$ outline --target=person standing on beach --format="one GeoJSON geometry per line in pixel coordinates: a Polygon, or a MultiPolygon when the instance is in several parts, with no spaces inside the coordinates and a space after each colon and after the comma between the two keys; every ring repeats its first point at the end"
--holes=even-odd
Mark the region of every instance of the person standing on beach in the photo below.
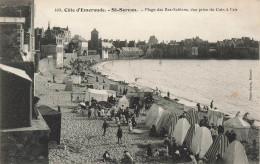
{"type": "Polygon", "coordinates": [[[122,135],[122,130],[119,124],[117,134],[118,141],[118,145],[119,144],[121,143],[119,142],[120,140],[122,144],[122,139],[121,141],[122,135]]]}
{"type": "Polygon", "coordinates": [[[168,90],[167,95],[167,97],[170,98],[170,92],[168,90]]]}
{"type": "Polygon", "coordinates": [[[104,137],[106,133],[106,129],[110,126],[109,125],[106,121],[105,119],[102,127],[104,129],[103,134],[104,137]]]}
{"type": "Polygon", "coordinates": [[[197,105],[196,106],[198,107],[198,111],[199,113],[201,109],[200,104],[201,103],[197,103],[197,105]]]}
{"type": "Polygon", "coordinates": [[[211,109],[213,109],[213,101],[212,99],[210,106],[211,109]]]}

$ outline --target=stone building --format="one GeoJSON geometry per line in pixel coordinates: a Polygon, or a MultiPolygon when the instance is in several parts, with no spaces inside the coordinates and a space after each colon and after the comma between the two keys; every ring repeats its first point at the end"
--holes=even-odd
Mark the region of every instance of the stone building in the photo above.
{"type": "Polygon", "coordinates": [[[65,37],[63,33],[58,33],[57,31],[59,30],[51,30],[50,28],[50,24],[48,24],[48,28],[45,32],[44,37],[42,37],[41,42],[41,50],[40,50],[42,57],[46,57],[49,56],[53,57],[54,65],[54,67],[58,67],[63,66],[63,59],[65,51],[64,44],[65,46],[64,40],[65,42],[64,37],[65,37]]]}
{"type": "Polygon", "coordinates": [[[93,29],[95,30],[91,31],[91,40],[89,42],[88,49],[91,50],[96,50],[97,52],[98,53],[100,49],[100,42],[99,37],[99,33],[95,28],[93,29]]]}
{"type": "Polygon", "coordinates": [[[35,50],[40,50],[41,40],[42,37],[44,37],[44,29],[42,28],[35,28],[35,35],[34,33],[35,37],[35,50]]]}
{"type": "Polygon", "coordinates": [[[0,3],[0,55],[1,61],[33,61],[34,59],[34,0],[1,0],[0,3]]]}

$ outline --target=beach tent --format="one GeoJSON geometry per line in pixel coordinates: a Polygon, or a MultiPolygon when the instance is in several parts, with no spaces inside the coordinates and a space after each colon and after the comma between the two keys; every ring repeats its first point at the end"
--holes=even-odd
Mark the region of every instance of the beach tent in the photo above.
{"type": "Polygon", "coordinates": [[[124,106],[125,108],[128,107],[129,107],[129,102],[126,97],[125,94],[123,97],[119,99],[118,107],[119,106],[120,107],[124,106]]]}
{"type": "Polygon", "coordinates": [[[66,76],[63,78],[63,82],[61,83],[66,84],[67,82],[68,81],[72,79],[68,76],[66,76]]]}
{"type": "Polygon", "coordinates": [[[77,75],[72,75],[71,78],[73,82],[73,84],[81,84],[81,76],[77,75]]]}
{"type": "Polygon", "coordinates": [[[197,130],[200,126],[197,124],[195,124],[190,127],[184,140],[185,142],[185,144],[188,150],[191,151],[191,146],[193,137],[197,130]]]}
{"type": "Polygon", "coordinates": [[[164,111],[164,109],[159,106],[155,104],[153,104],[150,108],[146,115],[145,120],[145,125],[150,128],[152,127],[152,125],[158,126],[157,125],[157,124],[164,111]]]}
{"type": "Polygon", "coordinates": [[[176,126],[175,124],[175,128],[173,134],[171,135],[170,136],[175,138],[178,145],[182,145],[188,131],[190,127],[190,125],[187,119],[186,118],[182,118],[178,120],[176,126]]]}
{"type": "Polygon", "coordinates": [[[233,130],[236,134],[236,139],[240,141],[247,141],[248,139],[248,135],[250,127],[250,124],[246,122],[241,118],[239,117],[235,117],[230,119],[225,122],[224,123],[224,127],[225,131],[229,130],[229,131],[233,130]]]}
{"type": "Polygon", "coordinates": [[[210,162],[215,162],[217,155],[220,154],[223,159],[223,157],[225,152],[229,144],[228,139],[225,134],[219,134],[213,143],[210,147],[205,156],[209,161],[210,162]]]}
{"type": "Polygon", "coordinates": [[[213,142],[210,130],[208,128],[204,127],[199,127],[196,131],[194,136],[193,136],[191,148],[192,153],[195,155],[199,154],[199,158],[203,158],[206,153],[210,147],[213,142]]]}
{"type": "Polygon", "coordinates": [[[85,99],[85,101],[87,101],[91,102],[92,97],[93,98],[97,100],[98,101],[107,101],[108,97],[111,96],[116,97],[116,92],[114,91],[106,90],[102,90],[90,89],[90,88],[86,90],[85,99]]]}
{"type": "Polygon", "coordinates": [[[171,124],[171,119],[174,118],[175,118],[177,124],[178,116],[175,112],[176,111],[170,110],[165,110],[159,120],[156,127],[156,132],[157,130],[158,134],[163,126],[166,130],[168,130],[171,124]]]}
{"type": "Polygon", "coordinates": [[[225,164],[247,164],[249,163],[247,157],[245,150],[243,146],[239,141],[236,140],[232,142],[227,148],[225,153],[224,154],[223,159],[225,164]]]}
{"type": "Polygon", "coordinates": [[[195,109],[191,109],[187,111],[186,117],[188,121],[190,124],[190,125],[197,124],[198,124],[199,120],[198,118],[198,114],[196,110],[195,112],[195,109]]]}
{"type": "Polygon", "coordinates": [[[65,91],[73,91],[73,83],[70,79],[69,81],[67,81],[65,89],[65,91]]]}
{"type": "Polygon", "coordinates": [[[223,125],[223,123],[224,113],[223,113],[219,110],[213,110],[209,109],[208,112],[208,119],[210,124],[212,123],[216,126],[223,125]]]}
{"type": "Polygon", "coordinates": [[[65,76],[66,78],[66,74],[58,74],[56,75],[55,76],[55,82],[58,83],[62,84],[64,81],[65,76]]]}
{"type": "Polygon", "coordinates": [[[168,131],[168,135],[171,136],[172,136],[175,129],[176,123],[177,125],[178,117],[172,117],[170,120],[170,125],[168,131]]]}

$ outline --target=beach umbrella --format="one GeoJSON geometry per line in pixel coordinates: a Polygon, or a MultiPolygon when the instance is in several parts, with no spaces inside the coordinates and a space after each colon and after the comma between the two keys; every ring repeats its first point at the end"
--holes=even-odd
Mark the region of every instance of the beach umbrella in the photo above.
{"type": "Polygon", "coordinates": [[[168,134],[169,136],[173,136],[174,128],[175,130],[175,125],[176,125],[178,120],[178,116],[177,115],[173,115],[173,118],[172,116],[169,122],[169,127],[168,134]]]}
{"type": "Polygon", "coordinates": [[[198,113],[194,110],[196,109],[191,109],[186,113],[186,117],[190,124],[191,125],[198,124],[199,120],[198,122],[198,113]]]}
{"type": "Polygon", "coordinates": [[[225,135],[226,134],[219,134],[216,139],[210,147],[208,151],[205,156],[209,161],[209,162],[213,162],[215,161],[218,154],[220,154],[223,159],[223,156],[229,144],[228,139],[225,135]]]}
{"type": "Polygon", "coordinates": [[[80,104],[81,106],[85,106],[87,105],[83,102],[81,102],[80,104]]]}
{"type": "Polygon", "coordinates": [[[197,124],[195,124],[190,127],[184,140],[185,142],[185,144],[188,150],[191,150],[191,147],[192,139],[196,131],[200,126],[197,124]]]}
{"type": "Polygon", "coordinates": [[[190,125],[187,119],[186,118],[182,118],[178,120],[173,133],[171,137],[174,137],[175,138],[178,145],[182,145],[185,138],[190,127],[190,125]]]}

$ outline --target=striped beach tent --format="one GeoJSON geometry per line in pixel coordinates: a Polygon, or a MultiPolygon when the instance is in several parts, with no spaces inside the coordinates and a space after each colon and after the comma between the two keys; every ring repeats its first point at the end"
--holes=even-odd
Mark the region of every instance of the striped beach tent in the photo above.
{"type": "Polygon", "coordinates": [[[198,118],[198,114],[196,110],[195,112],[195,109],[191,109],[187,112],[186,117],[188,121],[189,121],[190,125],[198,124],[199,120],[198,118]]]}
{"type": "Polygon", "coordinates": [[[190,127],[184,140],[185,141],[185,145],[189,151],[190,149],[191,151],[191,147],[192,139],[196,131],[200,126],[197,124],[195,124],[190,127]]]}
{"type": "Polygon", "coordinates": [[[163,126],[166,130],[168,130],[171,122],[170,122],[172,117],[178,118],[178,115],[171,110],[166,110],[168,111],[164,111],[164,112],[157,124],[157,127],[156,128],[157,132],[161,132],[160,131],[163,126]]]}
{"type": "Polygon", "coordinates": [[[178,120],[173,133],[171,137],[174,137],[175,138],[178,145],[182,145],[185,138],[190,127],[190,125],[187,119],[186,118],[182,118],[178,120]]]}
{"type": "Polygon", "coordinates": [[[178,116],[177,115],[173,115],[173,117],[171,117],[171,119],[166,123],[169,124],[169,128],[168,133],[169,136],[173,136],[173,133],[178,120],[178,116]]]}
{"type": "Polygon", "coordinates": [[[228,139],[224,134],[219,134],[216,139],[211,146],[205,156],[209,161],[210,162],[214,162],[216,159],[216,157],[219,153],[223,159],[223,156],[229,144],[228,139]]]}

